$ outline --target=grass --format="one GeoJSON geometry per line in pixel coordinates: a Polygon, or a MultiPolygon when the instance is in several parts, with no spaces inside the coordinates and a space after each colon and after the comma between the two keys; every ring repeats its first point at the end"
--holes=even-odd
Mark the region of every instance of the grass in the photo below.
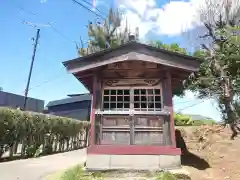
{"type": "MultiPolygon", "coordinates": [[[[87,172],[83,170],[82,166],[78,165],[79,166],[75,166],[67,170],[59,172],[56,173],[47,177],[46,180],[108,180],[106,179],[110,180],[112,176],[113,172],[115,175],[122,175],[118,171],[112,172],[110,170],[109,174],[108,174],[107,170],[106,172],[87,172]]],[[[179,174],[175,175],[169,172],[155,172],[157,173],[152,172],[150,173],[145,173],[144,172],[143,177],[139,177],[139,180],[144,180],[148,179],[155,180],[191,180],[191,178],[185,175],[183,175],[179,174]]],[[[126,176],[127,172],[121,172],[125,174],[124,176],[126,176]]],[[[126,179],[127,179],[127,177],[123,178],[126,179]]]]}
{"type": "Polygon", "coordinates": [[[63,171],[61,171],[50,175],[46,177],[46,180],[93,180],[91,179],[98,180],[103,180],[102,174],[97,172],[95,173],[89,173],[85,172],[82,166],[78,165],[63,171]]]}

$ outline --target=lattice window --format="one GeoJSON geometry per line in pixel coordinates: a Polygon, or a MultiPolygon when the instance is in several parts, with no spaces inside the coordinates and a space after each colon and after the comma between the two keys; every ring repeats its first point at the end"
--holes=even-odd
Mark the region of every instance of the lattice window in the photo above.
{"type": "Polygon", "coordinates": [[[133,104],[132,108],[137,111],[160,111],[162,107],[162,94],[160,88],[156,89],[142,89],[131,88],[127,89],[105,89],[103,92],[103,109],[105,110],[109,110],[128,111],[130,108],[130,104],[133,104]]]}
{"type": "Polygon", "coordinates": [[[162,102],[161,93],[160,89],[134,89],[134,109],[138,111],[160,111],[162,107],[162,102]]]}
{"type": "Polygon", "coordinates": [[[130,106],[130,90],[128,89],[118,89],[120,90],[112,89],[105,89],[103,92],[103,109],[106,110],[118,110],[120,111],[129,110],[130,106]]]}

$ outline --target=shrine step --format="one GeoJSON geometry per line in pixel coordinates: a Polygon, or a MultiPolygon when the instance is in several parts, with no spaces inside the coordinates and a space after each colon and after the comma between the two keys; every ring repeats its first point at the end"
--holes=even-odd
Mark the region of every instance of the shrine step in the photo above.
{"type": "Polygon", "coordinates": [[[86,169],[91,170],[116,170],[120,169],[131,170],[166,170],[177,169],[181,167],[181,159],[180,155],[113,155],[93,154],[88,154],[87,157],[86,165],[86,169]]]}

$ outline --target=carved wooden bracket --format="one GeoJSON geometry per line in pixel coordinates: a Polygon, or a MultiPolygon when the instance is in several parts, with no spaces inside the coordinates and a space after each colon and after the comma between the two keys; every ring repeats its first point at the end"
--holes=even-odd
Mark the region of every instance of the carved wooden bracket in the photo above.
{"type": "Polygon", "coordinates": [[[110,86],[114,86],[120,81],[118,80],[107,80],[106,82],[105,80],[105,85],[110,86]]]}
{"type": "Polygon", "coordinates": [[[142,79],[132,79],[126,80],[122,79],[124,80],[105,80],[104,83],[105,85],[110,86],[155,86],[159,84],[160,80],[154,79],[151,80],[147,79],[148,80],[142,79]]]}
{"type": "Polygon", "coordinates": [[[143,81],[147,83],[147,85],[149,85],[153,86],[158,85],[160,80],[145,80],[143,81]]]}

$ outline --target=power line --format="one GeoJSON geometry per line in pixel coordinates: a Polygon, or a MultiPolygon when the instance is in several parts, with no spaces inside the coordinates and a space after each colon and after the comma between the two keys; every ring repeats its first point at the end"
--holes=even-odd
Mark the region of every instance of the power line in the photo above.
{"type": "Polygon", "coordinates": [[[31,62],[30,69],[27,82],[26,89],[24,95],[24,104],[23,109],[25,110],[26,108],[28,95],[30,82],[33,68],[34,61],[35,59],[36,51],[37,47],[40,34],[40,29],[37,29],[37,32],[34,45],[33,53],[31,62]]]}
{"type": "Polygon", "coordinates": [[[29,88],[32,74],[33,68],[34,63],[35,59],[36,52],[39,38],[40,38],[40,27],[49,27],[49,25],[42,24],[38,24],[24,21],[23,23],[34,27],[38,29],[37,30],[36,36],[37,37],[33,38],[35,42],[34,43],[34,47],[31,61],[29,73],[27,82],[26,87],[24,94],[24,101],[23,110],[25,110],[26,109],[28,96],[29,88]]]}
{"type": "Polygon", "coordinates": [[[32,15],[36,16],[36,14],[32,12],[27,10],[17,3],[16,2],[15,0],[14,2],[15,4],[13,5],[22,11],[32,15]]]}
{"type": "MultiPolygon", "coordinates": [[[[107,19],[106,18],[102,16],[102,15],[95,12],[83,4],[76,0],[72,0],[73,2],[79,5],[90,12],[91,12],[102,19],[103,20],[107,19]]],[[[86,2],[84,0],[81,1],[86,2]]]]}
{"type": "MultiPolygon", "coordinates": [[[[56,33],[63,37],[69,41],[75,44],[75,45],[79,44],[77,42],[72,40],[62,33],[55,27],[54,27],[52,23],[48,23],[49,27],[51,27],[52,30],[56,33]]],[[[34,16],[38,16],[37,14],[32,12],[17,4],[14,5],[22,11],[26,13],[34,16]]],[[[104,19],[103,16],[100,15],[96,13],[84,5],[82,5],[82,3],[76,1],[77,5],[78,4],[89,11],[93,13],[99,17],[102,17],[100,18],[104,19]]],[[[30,87],[28,90],[28,91],[41,86],[53,80],[54,79],[49,79],[51,80],[48,80],[42,83],[37,85],[38,86],[30,87]]],[[[90,3],[84,0],[83,0],[85,3],[90,4],[90,3]]],[[[96,8],[95,9],[101,13],[101,11],[96,8]]],[[[59,75],[54,78],[55,79],[57,78],[61,75],[59,75]]],[[[23,22],[23,23],[28,24],[29,24],[24,21],[23,22]]],[[[26,90],[23,92],[26,93],[26,90]]],[[[32,25],[31,23],[30,25],[32,25]]]]}
{"type": "MultiPolygon", "coordinates": [[[[37,85],[29,88],[29,91],[35,88],[42,86],[42,85],[46,84],[54,80],[55,80],[60,77],[63,76],[62,72],[61,74],[58,75],[53,78],[49,79],[37,85]]],[[[65,74],[64,75],[65,75],[65,74]]]]}
{"type": "MultiPolygon", "coordinates": [[[[107,14],[104,13],[99,10],[98,8],[94,7],[95,11],[96,10],[101,14],[107,17],[107,14]]],[[[92,6],[92,3],[88,2],[90,1],[84,0],[80,0],[86,3],[87,4],[92,6]]],[[[75,2],[77,0],[72,0],[75,2]]],[[[93,10],[93,12],[94,12],[94,11],[93,10]]]]}
{"type": "Polygon", "coordinates": [[[188,101],[178,102],[179,103],[174,103],[174,105],[185,104],[186,103],[190,103],[194,101],[192,100],[193,101],[189,100],[188,101]]]}
{"type": "MultiPolygon", "coordinates": [[[[212,95],[211,97],[204,99],[199,102],[192,104],[177,111],[180,112],[178,114],[182,111],[186,109],[190,108],[202,103],[207,100],[209,100],[215,96],[215,95],[212,95]]],[[[216,95],[219,94],[221,93],[217,92],[216,91],[216,95]]]]}
{"type": "MultiPolygon", "coordinates": [[[[55,27],[54,27],[52,23],[48,22],[49,27],[56,33],[68,40],[76,45],[77,43],[77,42],[72,40],[62,33],[55,27]]],[[[34,16],[39,16],[35,13],[33,13],[33,12],[26,9],[18,4],[15,3],[15,7],[19,8],[20,10],[26,13],[34,16]]],[[[24,20],[23,22],[25,22],[24,20]]]]}
{"type": "Polygon", "coordinates": [[[196,103],[183,108],[179,110],[178,109],[179,113],[184,110],[195,106],[202,103],[206,100],[208,99],[204,99],[201,101],[196,103]]]}
{"type": "Polygon", "coordinates": [[[61,36],[67,40],[75,44],[75,45],[80,44],[78,42],[73,40],[69,38],[58,30],[58,29],[53,26],[52,24],[48,23],[53,31],[61,36]]]}

